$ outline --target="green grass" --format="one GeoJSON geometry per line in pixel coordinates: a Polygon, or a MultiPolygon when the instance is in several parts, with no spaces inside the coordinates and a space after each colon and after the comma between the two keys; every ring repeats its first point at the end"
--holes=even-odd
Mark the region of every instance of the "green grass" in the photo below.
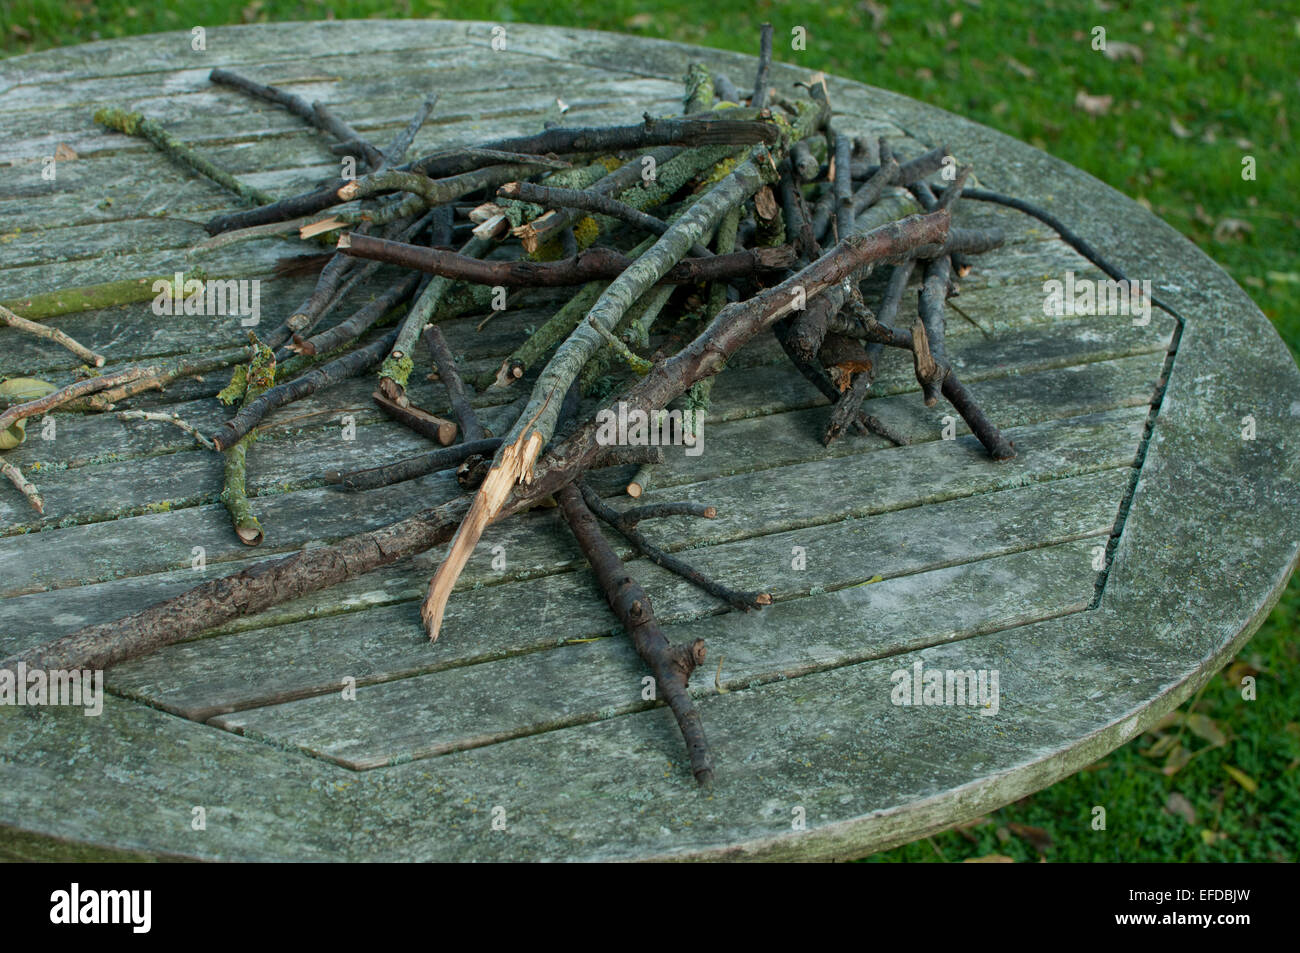
{"type": "MultiPolygon", "coordinates": [[[[1300,4],[1255,5],[1223,1],[1153,5],[1125,2],[1038,2],[987,0],[886,4],[870,2],[774,3],[716,0],[710,4],[603,2],[560,5],[551,0],[440,3],[361,0],[331,3],[252,0],[251,4],[144,0],[7,0],[0,12],[0,49],[9,54],[102,38],[264,20],[406,16],[537,22],[607,29],[752,53],[764,18],[776,24],[778,58],[882,86],[970,117],[1057,155],[1145,204],[1200,246],[1246,288],[1295,354],[1300,352],[1300,218],[1294,204],[1300,182],[1292,122],[1300,122],[1300,84],[1294,67],[1300,38],[1300,4]],[[796,24],[808,30],[807,50],[792,53],[787,39],[796,24]],[[1092,49],[1092,30],[1104,26],[1114,59],[1092,49]],[[1075,104],[1080,92],[1108,105],[1094,115],[1075,104]],[[1242,159],[1254,156],[1257,178],[1242,180],[1242,159]]],[[[956,860],[993,855],[1036,861],[1042,848],[1050,860],[1295,860],[1300,839],[1300,725],[1300,654],[1294,636],[1300,611],[1300,587],[1295,580],[1233,669],[1233,678],[1255,670],[1259,700],[1243,701],[1237,682],[1221,674],[1165,728],[1136,740],[1089,769],[974,824],[879,855],[872,860],[956,860]],[[1164,810],[1174,793],[1186,799],[1196,820],[1164,810]],[[1093,805],[1107,807],[1107,831],[1091,830],[1093,805]]],[[[743,89],[751,77],[733,77],[743,89]]]]}

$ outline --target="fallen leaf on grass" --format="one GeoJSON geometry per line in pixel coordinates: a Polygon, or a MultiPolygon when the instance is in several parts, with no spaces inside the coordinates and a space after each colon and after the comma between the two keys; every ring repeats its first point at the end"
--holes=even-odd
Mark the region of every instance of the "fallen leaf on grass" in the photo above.
{"type": "Polygon", "coordinates": [[[1163,734],[1158,736],[1154,742],[1142,753],[1148,757],[1155,758],[1164,756],[1170,752],[1178,741],[1178,736],[1175,734],[1163,734]]]}
{"type": "Polygon", "coordinates": [[[1012,57],[1008,56],[1004,58],[1008,66],[1027,80],[1034,80],[1038,77],[1035,70],[1012,57]]]}
{"type": "MultiPolygon", "coordinates": [[[[1259,674],[1259,669],[1247,662],[1238,660],[1232,663],[1224,672],[1224,676],[1228,682],[1234,686],[1240,686],[1242,679],[1248,676],[1254,676],[1259,674]]],[[[1300,280],[1300,275],[1298,275],[1296,280],[1300,280]]]]}
{"type": "Polygon", "coordinates": [[[1142,48],[1134,44],[1120,41],[1108,40],[1105,47],[1102,51],[1107,58],[1115,62],[1124,59],[1131,60],[1139,64],[1143,63],[1144,55],[1142,48]]]}
{"type": "Polygon", "coordinates": [[[1223,243],[1234,239],[1238,239],[1253,231],[1253,225],[1246,221],[1233,218],[1223,218],[1214,226],[1213,237],[1216,242],[1223,243]]]}
{"type": "Polygon", "coordinates": [[[1053,839],[1050,833],[1043,828],[1011,822],[1007,826],[1015,835],[1026,841],[1037,851],[1041,854],[1048,852],[1053,846],[1053,839]]]}
{"type": "Polygon", "coordinates": [[[1251,793],[1255,793],[1258,789],[1258,783],[1250,776],[1243,771],[1231,765],[1224,765],[1224,769],[1242,788],[1251,793]]]}
{"type": "Polygon", "coordinates": [[[1015,863],[1014,859],[1008,856],[999,854],[991,854],[976,858],[966,858],[961,863],[1015,863]]]}
{"type": "Polygon", "coordinates": [[[1108,113],[1113,103],[1113,96],[1109,95],[1094,96],[1080,89],[1075,96],[1075,107],[1094,117],[1104,115],[1108,113]]]}
{"type": "Polygon", "coordinates": [[[1220,747],[1227,743],[1227,737],[1212,719],[1207,716],[1199,714],[1189,714],[1186,719],[1187,728],[1194,734],[1210,743],[1212,747],[1220,747]]]}
{"type": "Polygon", "coordinates": [[[1189,750],[1177,744],[1170,752],[1165,764],[1162,768],[1162,773],[1167,776],[1172,776],[1178,773],[1191,760],[1192,754],[1189,750]]]}
{"type": "Polygon", "coordinates": [[[1193,133],[1185,127],[1175,118],[1170,117],[1170,128],[1174,135],[1181,139],[1187,139],[1192,137],[1193,133]]]}
{"type": "Polygon", "coordinates": [[[1176,792],[1171,792],[1168,796],[1164,809],[1167,813],[1183,817],[1189,825],[1196,825],[1196,812],[1190,801],[1183,794],[1176,792]]]}

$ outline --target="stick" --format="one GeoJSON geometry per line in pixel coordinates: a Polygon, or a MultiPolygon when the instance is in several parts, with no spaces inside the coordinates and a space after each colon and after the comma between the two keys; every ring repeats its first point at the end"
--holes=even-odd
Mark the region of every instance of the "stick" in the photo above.
{"type": "Polygon", "coordinates": [[[37,489],[31,482],[27,480],[18,467],[0,458],[0,470],[26,498],[32,507],[40,514],[44,515],[44,503],[37,489]]]}
{"type": "Polygon", "coordinates": [[[705,658],[704,642],[698,639],[687,646],[670,644],[656,621],[650,601],[644,590],[629,575],[626,568],[601,532],[594,516],[576,486],[568,485],[555,494],[562,513],[592,568],[611,608],[622,622],[638,653],[654,675],[658,693],[672,710],[684,738],[690,757],[692,772],[700,786],[712,784],[713,767],[701,720],[686,687],[692,672],[705,658]]]}
{"type": "MultiPolygon", "coordinates": [[[[444,296],[453,284],[448,277],[439,276],[432,279],[419,295],[400,326],[390,352],[381,365],[378,384],[380,392],[389,400],[402,405],[406,404],[405,388],[414,365],[411,356],[422,329],[432,321],[435,313],[444,296]]],[[[493,246],[492,240],[473,237],[462,247],[459,257],[471,261],[488,252],[493,246]]],[[[339,240],[339,249],[349,255],[351,242],[355,237],[373,241],[384,241],[345,233],[339,240]]]]}
{"type": "MultiPolygon", "coordinates": [[[[256,613],[278,604],[358,576],[452,539],[468,516],[471,502],[463,496],[381,528],[348,537],[335,544],[301,551],[286,558],[264,561],[225,578],[209,581],[117,621],[90,626],[12,656],[0,665],[12,669],[21,661],[31,669],[103,668],[146,654],[243,615],[256,613]]],[[[816,289],[835,282],[867,262],[902,255],[917,245],[942,242],[948,225],[948,214],[941,212],[889,224],[849,239],[789,280],[746,301],[728,305],[701,335],[673,358],[659,363],[623,396],[639,409],[661,407],[697,380],[715,373],[736,350],[789,312],[793,283],[816,289]]],[[[531,483],[505,486],[498,518],[523,510],[572,482],[601,452],[596,423],[589,421],[536,462],[531,483]]],[[[950,373],[944,388],[956,378],[950,373]]]]}
{"type": "MultiPolygon", "coordinates": [[[[573,258],[549,262],[515,261],[483,261],[472,255],[454,253],[352,233],[340,235],[338,249],[346,255],[391,263],[447,278],[494,286],[539,288],[571,286],[603,279],[615,279],[633,267],[633,259],[605,246],[590,247],[573,258]]],[[[785,269],[795,261],[792,247],[783,245],[697,258],[684,258],[672,265],[658,280],[666,283],[683,284],[746,277],[762,271],[785,269]]]]}
{"type": "Polygon", "coordinates": [[[115,108],[104,108],[94,114],[95,121],[113,130],[129,135],[146,139],[171,159],[208,178],[250,204],[265,205],[274,201],[272,196],[253,187],[243,184],[167,132],[162,126],[136,112],[129,112],[115,108]]]}
{"type": "Polygon", "coordinates": [[[407,275],[355,312],[351,317],[335,326],[306,339],[297,338],[289,345],[289,349],[299,354],[309,356],[329,353],[355,340],[414,292],[421,279],[417,273],[407,275]]]}
{"type": "MultiPolygon", "coordinates": [[[[919,314],[924,330],[924,336],[931,359],[925,367],[918,363],[918,380],[922,387],[926,406],[933,406],[940,396],[942,380],[948,369],[946,358],[944,318],[944,307],[951,270],[951,259],[947,257],[938,257],[927,262],[922,289],[919,294],[919,314]]],[[[919,358],[922,349],[918,347],[917,352],[919,358]]],[[[914,330],[914,339],[918,336],[914,330]]]]}
{"type": "Polygon", "coordinates": [[[5,430],[17,421],[43,413],[82,397],[94,394],[104,399],[104,409],[110,409],[113,402],[120,400],[146,389],[161,389],[167,383],[179,377],[203,373],[246,360],[249,352],[246,347],[205,357],[194,358],[186,357],[165,363],[146,365],[132,365],[117,371],[75,382],[39,398],[7,408],[0,415],[0,431],[5,430]]]}
{"type": "Polygon", "coordinates": [[[211,450],[217,449],[214,443],[176,413],[169,414],[140,410],[130,410],[117,413],[118,419],[123,421],[138,420],[167,423],[177,427],[191,436],[205,448],[211,450]]]}
{"type": "MultiPolygon", "coordinates": [[[[665,234],[669,226],[667,222],[645,213],[609,196],[588,190],[568,189],[538,185],[526,182],[512,182],[499,187],[497,195],[548,206],[576,209],[607,215],[657,235],[665,234]]],[[[692,256],[701,258],[709,257],[711,253],[697,242],[689,251],[692,256]]]]}
{"type": "MultiPolygon", "coordinates": [[[[230,448],[225,452],[223,488],[220,498],[228,512],[237,536],[244,545],[259,546],[264,538],[264,533],[247,496],[246,477],[247,451],[258,435],[251,428],[226,446],[230,448]]],[[[274,382],[276,363],[272,349],[257,341],[256,337],[250,332],[253,354],[245,374],[245,387],[241,408],[241,413],[267,392],[274,382]]]]}
{"type": "Polygon", "coordinates": [[[851,169],[852,140],[848,135],[838,134],[834,140],[834,155],[835,175],[833,189],[835,199],[836,236],[846,236],[854,231],[855,205],[852,188],[851,169]]]}
{"type": "MultiPolygon", "coordinates": [[[[554,128],[534,136],[504,139],[482,144],[481,148],[531,154],[578,152],[604,153],[662,145],[745,145],[757,143],[774,143],[780,137],[776,127],[768,122],[703,119],[669,120],[660,119],[630,126],[588,129],[554,128]]],[[[210,234],[312,214],[337,202],[337,190],[348,183],[341,179],[322,188],[248,211],[215,217],[205,225],[210,234]]],[[[469,173],[486,163],[484,159],[454,151],[430,155],[403,166],[398,171],[415,172],[430,178],[443,178],[469,173]]],[[[491,184],[496,185],[521,176],[516,174],[491,184]]]]}
{"type": "Polygon", "coordinates": [[[471,405],[463,382],[456,368],[455,360],[438,325],[430,325],[425,328],[423,335],[426,344],[433,358],[438,376],[446,388],[453,413],[456,418],[464,441],[471,442],[483,439],[483,430],[471,405]]]}
{"type": "Polygon", "coordinates": [[[774,32],[772,24],[766,22],[761,25],[759,65],[757,71],[754,89],[749,105],[753,108],[765,108],[768,100],[769,73],[772,57],[773,36],[774,32]]]}
{"type": "Polygon", "coordinates": [[[865,347],[870,366],[855,376],[849,389],[840,395],[834,406],[831,416],[823,433],[822,443],[827,446],[840,436],[845,428],[858,419],[861,407],[873,380],[878,357],[884,346],[878,342],[872,342],[865,347]]]}
{"type": "Polygon", "coordinates": [[[751,611],[772,603],[771,594],[764,592],[745,592],[732,589],[706,576],[683,561],[656,547],[635,526],[642,519],[674,515],[699,515],[711,519],[716,517],[716,508],[696,504],[658,504],[645,506],[629,511],[630,517],[610,507],[580,479],[575,485],[579,487],[584,501],[594,514],[619,532],[640,552],[657,565],[678,575],[709,594],[743,611],[751,611]]]}
{"type": "Polygon", "coordinates": [[[60,330],[23,318],[0,304],[0,323],[35,336],[51,340],[67,349],[79,358],[97,368],[104,365],[106,359],[82,345],[60,330]]]}
{"type": "Polygon", "coordinates": [[[454,441],[457,431],[457,425],[453,422],[438,417],[412,404],[399,404],[377,390],[372,395],[372,400],[387,415],[415,432],[446,446],[454,441]]]}
{"type": "Polygon", "coordinates": [[[501,438],[495,437],[459,443],[381,466],[351,472],[327,471],[324,476],[327,482],[340,485],[349,490],[364,490],[411,480],[427,474],[456,467],[471,455],[495,453],[501,443],[501,438]]]}
{"type": "Polygon", "coordinates": [[[253,430],[270,411],[303,398],[358,374],[378,362],[394,340],[397,332],[391,332],[367,346],[314,369],[299,377],[260,392],[244,402],[238,413],[211,435],[210,439],[217,450],[225,450],[232,447],[253,430]]]}
{"type": "Polygon", "coordinates": [[[335,137],[338,141],[354,143],[358,146],[365,162],[374,170],[382,169],[386,163],[383,153],[372,145],[349,124],[334,114],[325,103],[317,101],[311,105],[315,124],[335,137]]]}

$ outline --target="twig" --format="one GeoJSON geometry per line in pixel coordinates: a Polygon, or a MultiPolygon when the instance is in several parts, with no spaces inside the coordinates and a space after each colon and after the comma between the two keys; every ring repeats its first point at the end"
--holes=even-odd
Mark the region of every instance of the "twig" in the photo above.
{"type": "Polygon", "coordinates": [[[0,323],[35,336],[51,340],[67,349],[79,358],[95,367],[102,367],[106,360],[100,355],[82,345],[59,329],[47,326],[27,319],[0,305],[0,323]]]}
{"type": "MultiPolygon", "coordinates": [[[[669,227],[668,223],[645,213],[609,196],[588,190],[569,189],[559,188],[525,182],[510,182],[500,187],[497,194],[503,197],[512,198],[547,206],[577,209],[603,214],[623,221],[656,235],[663,235],[669,227]]],[[[711,256],[709,251],[697,243],[689,250],[692,256],[701,258],[711,256]]]]}
{"type": "Polygon", "coordinates": [[[327,482],[340,485],[349,490],[364,490],[411,480],[427,474],[456,467],[473,454],[494,454],[502,442],[500,437],[495,437],[456,444],[381,466],[351,472],[327,471],[324,476],[327,482]]]}
{"type": "Polygon", "coordinates": [[[763,108],[767,105],[769,89],[769,74],[772,58],[773,37],[774,33],[772,24],[766,22],[761,25],[759,63],[756,76],[754,90],[749,105],[754,108],[763,108]]]}
{"type": "MultiPolygon", "coordinates": [[[[119,620],[91,626],[28,649],[0,663],[10,669],[20,661],[30,668],[105,668],[176,642],[240,616],[253,613],[355,577],[452,539],[471,507],[464,496],[383,527],[351,536],[331,545],[306,550],[206,583],[119,620]]],[[[915,245],[942,242],[949,222],[945,212],[889,224],[860,237],[855,235],[793,278],[748,300],[729,305],[700,336],[675,357],[660,363],[623,396],[636,409],[661,407],[696,380],[715,373],[734,352],[789,311],[794,283],[817,291],[870,261],[903,254],[915,245]]],[[[501,517],[522,510],[572,482],[600,453],[596,424],[587,422],[533,465],[531,482],[505,485],[498,511],[501,517]]],[[[528,421],[519,429],[527,434],[528,421]]]]}
{"type": "MultiPolygon", "coordinates": [[[[244,545],[257,546],[264,540],[264,533],[247,496],[246,475],[248,449],[256,439],[257,431],[249,427],[238,438],[225,445],[223,490],[220,497],[228,512],[237,536],[244,545]]],[[[241,413],[266,393],[274,383],[276,364],[272,349],[258,342],[250,331],[250,340],[253,345],[253,354],[245,374],[245,387],[241,408],[241,413]]],[[[222,446],[214,439],[213,446],[222,446]]]]}
{"type": "Polygon", "coordinates": [[[452,443],[457,433],[457,425],[453,422],[438,417],[412,404],[399,404],[377,390],[372,395],[372,400],[385,414],[419,434],[446,446],[452,443]]]}
{"type": "Polygon", "coordinates": [[[624,565],[599,529],[596,519],[576,487],[569,484],[555,495],[566,521],[587,558],[612,609],[624,625],[639,655],[652,671],[659,695],[673,711],[689,752],[692,772],[700,786],[709,786],[713,778],[713,766],[700,717],[687,690],[690,675],[706,656],[703,641],[698,639],[686,646],[670,644],[657,622],[649,599],[645,592],[629,575],[624,565]]]}
{"type": "MultiPolygon", "coordinates": [[[[389,353],[380,368],[378,385],[381,393],[390,400],[402,405],[407,403],[405,388],[414,365],[411,356],[423,328],[431,322],[444,296],[451,289],[452,282],[448,277],[439,276],[431,280],[417,298],[400,325],[389,353]]],[[[492,241],[475,237],[462,246],[459,258],[472,260],[488,252],[492,246],[492,241]]],[[[349,254],[351,237],[346,232],[339,240],[339,250],[349,254]]],[[[371,239],[367,236],[355,236],[382,243],[383,239],[371,239]]],[[[395,243],[403,247],[413,247],[395,243]]]]}
{"type": "MultiPolygon", "coordinates": [[[[616,278],[633,267],[634,260],[608,247],[598,246],[579,253],[576,257],[553,262],[515,261],[483,261],[471,254],[449,252],[352,233],[340,235],[338,248],[345,255],[392,263],[443,277],[492,286],[519,287],[560,287],[616,278]]],[[[788,246],[776,246],[697,258],[684,258],[673,264],[658,280],[666,283],[681,284],[745,277],[761,271],[785,269],[795,261],[793,249],[788,246]]]]}
{"type": "Polygon", "coordinates": [[[177,414],[172,414],[140,410],[130,410],[117,413],[118,419],[123,421],[138,420],[167,423],[177,427],[191,436],[208,450],[218,450],[213,442],[177,414]]]}
{"type": "Polygon", "coordinates": [[[267,389],[246,400],[237,414],[225,422],[210,438],[217,450],[225,450],[232,447],[255,428],[270,411],[303,398],[358,374],[377,363],[386,352],[396,336],[396,332],[391,332],[368,345],[312,370],[294,379],[267,389]]]}
{"type": "Polygon", "coordinates": [[[40,514],[44,515],[44,503],[37,488],[27,480],[18,467],[0,458],[0,470],[26,498],[32,507],[40,514]]]}
{"type": "Polygon", "coordinates": [[[260,190],[242,183],[174,137],[160,125],[136,112],[130,112],[115,108],[104,108],[94,114],[94,120],[110,129],[132,136],[144,138],[152,143],[169,158],[208,178],[250,204],[263,205],[273,202],[273,197],[260,190]]]}
{"type": "Polygon", "coordinates": [[[447,391],[451,407],[460,428],[463,441],[472,442],[483,439],[484,433],[469,399],[463,382],[456,368],[455,359],[438,325],[430,325],[425,328],[423,335],[426,344],[433,358],[438,376],[447,391]]]}
{"type": "Polygon", "coordinates": [[[683,561],[655,546],[637,528],[637,523],[644,519],[675,515],[693,515],[711,519],[716,518],[716,509],[698,504],[655,504],[633,509],[629,518],[607,504],[581,479],[577,484],[587,505],[596,516],[618,531],[641,553],[657,565],[678,575],[709,594],[743,611],[751,611],[772,603],[771,593],[735,590],[706,576],[683,561]]]}

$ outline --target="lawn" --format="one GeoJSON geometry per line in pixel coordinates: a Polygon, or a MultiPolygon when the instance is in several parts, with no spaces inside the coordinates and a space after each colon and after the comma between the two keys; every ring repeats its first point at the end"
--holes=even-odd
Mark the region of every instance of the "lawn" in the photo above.
{"type": "MultiPolygon", "coordinates": [[[[1292,200],[1300,191],[1292,118],[1300,122],[1300,3],[1272,3],[1265,9],[1221,1],[1162,5],[1112,2],[1008,2],[1004,0],[790,3],[715,0],[709,4],[603,1],[599,3],[347,0],[338,3],[255,0],[247,4],[195,0],[7,0],[0,12],[0,49],[7,55],[96,39],[231,23],[335,17],[441,17],[559,24],[612,30],[752,53],[761,21],[776,25],[778,58],[882,86],[970,117],[1069,161],[1149,207],[1200,246],[1246,288],[1294,352],[1300,355],[1300,215],[1292,200]],[[807,29],[807,49],[796,53],[781,43],[796,25],[807,29]],[[1105,30],[1106,51],[1094,49],[1098,27],[1105,30]],[[1246,159],[1253,159],[1254,178],[1243,176],[1246,159]]],[[[872,858],[876,861],[955,861],[967,859],[1157,861],[1295,861],[1300,834],[1300,647],[1295,638],[1300,610],[1300,587],[1296,579],[1242,655],[1163,725],[1065,781],[968,825],[872,858]],[[1243,700],[1240,681],[1247,675],[1256,679],[1258,700],[1243,700]],[[1106,807],[1106,831],[1092,830],[1092,808],[1106,807]]]]}

